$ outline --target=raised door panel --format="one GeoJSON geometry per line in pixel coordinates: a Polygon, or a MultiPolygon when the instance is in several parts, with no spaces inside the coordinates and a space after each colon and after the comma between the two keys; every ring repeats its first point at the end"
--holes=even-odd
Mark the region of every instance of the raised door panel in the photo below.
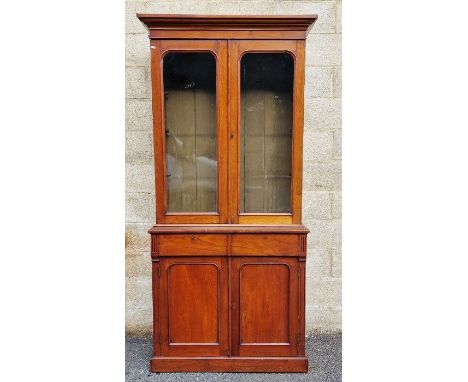
{"type": "Polygon", "coordinates": [[[221,258],[199,257],[191,258],[167,258],[161,259],[160,327],[162,355],[171,356],[213,356],[228,355],[228,308],[227,261],[221,258]]]}
{"type": "Polygon", "coordinates": [[[292,356],[297,355],[298,315],[298,270],[297,259],[285,258],[245,257],[232,259],[231,283],[232,287],[232,332],[233,354],[237,356],[292,356]]]}

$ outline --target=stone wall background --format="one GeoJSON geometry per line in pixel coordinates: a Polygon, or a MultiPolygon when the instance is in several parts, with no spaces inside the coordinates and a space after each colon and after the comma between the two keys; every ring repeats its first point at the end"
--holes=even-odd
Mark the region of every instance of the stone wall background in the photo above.
{"type": "Polygon", "coordinates": [[[155,221],[150,74],[150,49],[146,29],[136,17],[135,13],[227,14],[247,15],[252,14],[318,14],[318,19],[307,38],[306,55],[305,114],[304,129],[303,224],[309,228],[308,245],[306,307],[306,327],[308,332],[332,332],[341,331],[341,1],[293,0],[164,0],[152,1],[126,1],[126,45],[125,49],[126,91],[126,235],[125,239],[126,269],[126,333],[144,335],[152,333],[151,271],[149,229],[155,221]]]}

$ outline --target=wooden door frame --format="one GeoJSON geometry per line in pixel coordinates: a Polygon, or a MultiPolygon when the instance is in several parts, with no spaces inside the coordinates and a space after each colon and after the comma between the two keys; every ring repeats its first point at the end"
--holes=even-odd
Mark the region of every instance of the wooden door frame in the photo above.
{"type": "Polygon", "coordinates": [[[228,107],[227,88],[228,53],[226,40],[151,40],[151,56],[153,131],[155,183],[156,193],[156,222],[161,223],[171,223],[178,224],[191,223],[195,224],[220,223],[228,223],[228,171],[227,167],[228,159],[228,140],[227,111],[228,107]],[[216,145],[218,163],[217,168],[217,212],[205,212],[193,213],[187,212],[167,213],[167,193],[165,131],[163,69],[163,57],[169,52],[208,52],[214,55],[216,62],[216,130],[217,134],[216,145]]]}
{"type": "Polygon", "coordinates": [[[282,40],[278,41],[268,40],[229,40],[229,128],[230,132],[229,159],[229,193],[231,197],[230,212],[230,223],[251,224],[300,224],[302,205],[301,199],[302,189],[303,121],[305,54],[305,40],[282,40]],[[292,55],[294,62],[293,107],[293,120],[291,178],[291,213],[240,213],[240,85],[240,65],[243,55],[247,53],[277,53],[286,52],[292,55]]]}

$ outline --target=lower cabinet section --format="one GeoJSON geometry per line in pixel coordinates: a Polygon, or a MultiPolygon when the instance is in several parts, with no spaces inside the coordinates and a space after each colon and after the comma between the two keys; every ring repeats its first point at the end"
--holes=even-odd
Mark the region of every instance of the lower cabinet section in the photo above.
{"type": "MultiPolygon", "coordinates": [[[[308,365],[304,347],[304,319],[305,257],[287,255],[281,256],[234,256],[227,253],[223,256],[213,256],[203,253],[199,256],[185,255],[153,256],[154,350],[151,366],[152,372],[189,371],[241,371],[274,372],[306,372],[308,365]]],[[[209,238],[205,241],[218,242],[209,238]]]]}

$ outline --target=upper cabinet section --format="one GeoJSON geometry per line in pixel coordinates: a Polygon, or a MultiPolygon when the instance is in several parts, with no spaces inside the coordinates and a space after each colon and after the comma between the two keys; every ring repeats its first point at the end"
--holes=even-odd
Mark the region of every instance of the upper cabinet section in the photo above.
{"type": "Polygon", "coordinates": [[[162,224],[301,224],[303,105],[305,50],[305,36],[317,16],[219,16],[137,15],[148,26],[150,38],[154,149],[156,188],[156,222],[162,224]]]}

